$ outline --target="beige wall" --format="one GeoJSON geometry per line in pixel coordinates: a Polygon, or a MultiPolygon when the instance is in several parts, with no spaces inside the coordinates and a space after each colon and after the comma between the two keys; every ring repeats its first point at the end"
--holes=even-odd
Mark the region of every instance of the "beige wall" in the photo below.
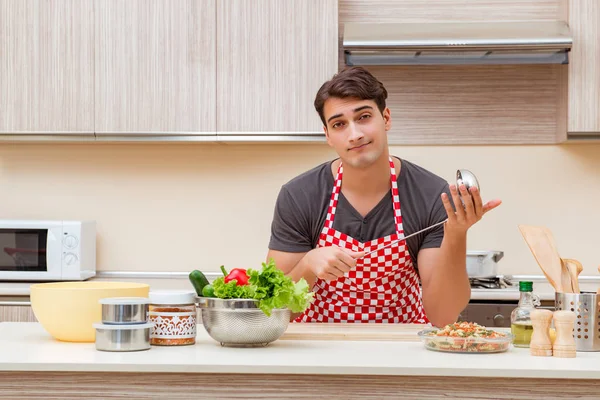
{"type": "MultiPolygon", "coordinates": [[[[98,226],[98,269],[103,270],[188,271],[194,268],[216,271],[221,264],[231,267],[258,267],[265,256],[274,201],[280,185],[297,174],[335,155],[326,145],[118,144],[0,144],[0,218],[96,219],[98,226]]],[[[563,257],[578,258],[584,265],[584,275],[596,275],[600,260],[598,227],[600,223],[600,145],[530,146],[393,147],[392,153],[415,162],[452,181],[456,168],[469,168],[479,176],[484,198],[500,197],[505,203],[483,219],[469,234],[469,250],[498,249],[506,252],[501,272],[516,274],[542,274],[517,229],[518,223],[545,224],[553,230],[563,257]]]]}

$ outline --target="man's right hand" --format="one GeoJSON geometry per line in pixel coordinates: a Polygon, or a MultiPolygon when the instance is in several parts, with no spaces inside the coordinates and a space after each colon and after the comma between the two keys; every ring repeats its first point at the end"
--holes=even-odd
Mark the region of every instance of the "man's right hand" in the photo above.
{"type": "Polygon", "coordinates": [[[323,247],[314,249],[308,252],[305,257],[304,263],[317,278],[328,281],[336,280],[355,267],[357,259],[364,256],[365,252],[357,252],[335,246],[323,247]]]}

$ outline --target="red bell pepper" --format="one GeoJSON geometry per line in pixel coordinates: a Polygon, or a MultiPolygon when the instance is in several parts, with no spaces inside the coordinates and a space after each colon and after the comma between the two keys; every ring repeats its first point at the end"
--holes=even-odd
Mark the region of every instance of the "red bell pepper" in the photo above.
{"type": "Polygon", "coordinates": [[[247,274],[245,269],[238,268],[232,269],[228,274],[224,266],[221,266],[221,270],[225,277],[223,282],[227,283],[235,279],[238,286],[243,286],[248,285],[249,277],[247,274]]]}

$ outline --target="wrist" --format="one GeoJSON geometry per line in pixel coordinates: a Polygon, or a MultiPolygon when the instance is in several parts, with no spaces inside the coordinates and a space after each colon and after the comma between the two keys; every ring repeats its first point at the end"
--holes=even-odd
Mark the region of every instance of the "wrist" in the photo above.
{"type": "Polygon", "coordinates": [[[302,276],[307,277],[316,277],[311,267],[311,262],[312,256],[314,252],[317,249],[313,249],[308,252],[305,255],[300,261],[297,267],[298,267],[302,276]]]}
{"type": "Polygon", "coordinates": [[[450,247],[454,249],[466,249],[467,239],[467,232],[458,231],[450,230],[444,233],[443,243],[450,247]]]}

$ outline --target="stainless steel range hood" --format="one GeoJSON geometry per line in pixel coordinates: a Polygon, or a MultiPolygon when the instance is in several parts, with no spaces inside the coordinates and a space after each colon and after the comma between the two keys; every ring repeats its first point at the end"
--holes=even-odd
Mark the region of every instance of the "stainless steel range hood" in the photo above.
{"type": "Polygon", "coordinates": [[[562,21],[534,21],[528,22],[440,23],[345,23],[344,28],[343,44],[346,65],[420,65],[443,64],[567,64],[569,51],[572,45],[572,39],[568,25],[562,21]]]}

